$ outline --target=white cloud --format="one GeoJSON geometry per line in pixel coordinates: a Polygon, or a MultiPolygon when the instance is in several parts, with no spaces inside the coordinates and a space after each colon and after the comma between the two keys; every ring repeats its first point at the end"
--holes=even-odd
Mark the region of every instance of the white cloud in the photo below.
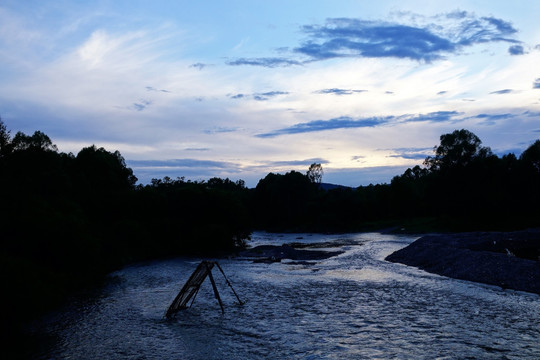
{"type": "Polygon", "coordinates": [[[468,128],[479,135],[487,146],[511,148],[519,141],[529,140],[538,118],[526,117],[508,119],[474,118],[478,114],[497,114],[540,111],[539,89],[532,89],[532,82],[540,77],[536,64],[540,61],[540,51],[531,51],[521,56],[508,56],[508,44],[479,45],[470,53],[427,64],[404,59],[383,58],[337,59],[281,68],[266,68],[225,65],[236,38],[235,54],[243,54],[248,44],[263,48],[254,34],[233,37],[215,53],[211,47],[221,34],[197,33],[180,30],[181,22],[174,24],[174,14],[157,27],[116,15],[105,19],[94,14],[79,18],[73,17],[59,19],[60,36],[33,26],[24,15],[0,9],[0,62],[6,75],[0,89],[0,114],[14,130],[20,130],[5,115],[6,108],[15,119],[26,117],[25,127],[45,131],[63,150],[77,152],[80,148],[93,144],[120,151],[129,160],[158,160],[191,158],[237,164],[235,168],[219,170],[230,177],[236,173],[254,178],[269,171],[288,171],[290,165],[279,165],[277,161],[293,161],[316,158],[328,159],[326,167],[333,170],[383,166],[404,167],[422,162],[390,156],[393,148],[415,147],[422,148],[436,146],[441,134],[459,128],[468,128]],[[298,124],[347,116],[355,119],[376,116],[386,117],[407,114],[425,114],[440,111],[457,111],[470,118],[458,123],[452,122],[391,123],[380,127],[340,129],[260,139],[255,136],[298,124]],[[322,94],[321,89],[365,89],[342,96],[322,94]],[[256,101],[252,94],[282,92],[263,101],[256,101]],[[499,134],[520,134],[510,143],[499,134]],[[230,95],[241,94],[252,95],[235,101],[230,95]],[[503,89],[513,89],[507,94],[489,94],[503,89]],[[69,34],[69,46],[63,44],[69,34]],[[214,64],[196,67],[192,64],[214,64]]]}

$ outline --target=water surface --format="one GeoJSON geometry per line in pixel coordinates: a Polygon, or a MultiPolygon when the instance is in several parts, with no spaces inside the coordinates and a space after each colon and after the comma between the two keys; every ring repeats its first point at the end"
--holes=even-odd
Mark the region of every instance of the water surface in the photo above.
{"type": "Polygon", "coordinates": [[[179,313],[175,320],[164,320],[165,311],[200,260],[183,258],[139,264],[125,268],[110,275],[108,283],[87,299],[79,299],[62,311],[51,317],[34,331],[52,337],[37,358],[48,359],[359,359],[367,358],[438,359],[472,358],[493,359],[540,359],[540,296],[442,277],[402,265],[383,261],[386,256],[414,241],[416,237],[368,233],[339,235],[281,234],[255,233],[251,245],[298,242],[311,243],[332,242],[345,253],[329,259],[300,265],[283,262],[270,264],[256,263],[243,259],[223,259],[219,262],[242,300],[248,301],[241,307],[218,271],[213,271],[225,308],[225,315],[221,313],[209,282],[204,283],[192,307],[179,313]]]}

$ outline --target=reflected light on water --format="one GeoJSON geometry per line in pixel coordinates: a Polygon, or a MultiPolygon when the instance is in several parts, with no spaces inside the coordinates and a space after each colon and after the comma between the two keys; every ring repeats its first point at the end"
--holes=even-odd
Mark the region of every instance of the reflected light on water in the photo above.
{"type": "Polygon", "coordinates": [[[540,305],[539,296],[441,277],[399,264],[384,261],[385,256],[413,241],[417,237],[388,235],[376,233],[329,235],[255,233],[253,246],[269,243],[277,245],[294,242],[318,244],[331,250],[341,249],[345,253],[329,259],[298,265],[289,261],[267,264],[231,258],[218,260],[240,298],[247,301],[243,306],[236,305],[236,300],[221,276],[214,276],[225,307],[223,316],[209,283],[204,282],[192,308],[179,312],[175,320],[164,320],[165,311],[201,259],[178,259],[150,262],[128,267],[112,274],[109,283],[90,298],[77,300],[34,330],[56,339],[46,342],[39,358],[48,359],[290,359],[426,358],[539,359],[540,320],[540,305]]]}

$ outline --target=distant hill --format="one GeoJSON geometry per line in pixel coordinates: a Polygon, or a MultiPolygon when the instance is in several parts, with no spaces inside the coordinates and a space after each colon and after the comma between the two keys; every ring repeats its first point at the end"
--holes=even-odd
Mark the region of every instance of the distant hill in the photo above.
{"type": "Polygon", "coordinates": [[[319,188],[324,190],[327,191],[340,188],[347,189],[351,187],[341,185],[326,183],[321,183],[319,186],[319,188]]]}

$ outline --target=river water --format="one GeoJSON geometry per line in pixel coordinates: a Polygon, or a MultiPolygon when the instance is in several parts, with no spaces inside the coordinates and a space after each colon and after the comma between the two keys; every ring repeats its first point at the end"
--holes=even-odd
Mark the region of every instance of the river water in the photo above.
{"type": "Polygon", "coordinates": [[[257,263],[244,259],[220,259],[220,264],[241,299],[248,302],[240,307],[219,271],[212,271],[226,311],[222,314],[209,281],[205,281],[192,307],[178,313],[176,319],[166,320],[163,314],[201,259],[182,258],[133,265],[111,274],[106,285],[84,299],[76,299],[67,307],[43,321],[33,330],[49,339],[35,358],[43,359],[368,359],[540,359],[540,296],[442,277],[403,265],[383,261],[386,256],[414,241],[417,237],[369,233],[337,235],[283,234],[254,233],[251,245],[297,242],[313,243],[334,242],[331,250],[342,249],[344,254],[309,264],[295,264],[285,260],[280,263],[257,263]]]}

